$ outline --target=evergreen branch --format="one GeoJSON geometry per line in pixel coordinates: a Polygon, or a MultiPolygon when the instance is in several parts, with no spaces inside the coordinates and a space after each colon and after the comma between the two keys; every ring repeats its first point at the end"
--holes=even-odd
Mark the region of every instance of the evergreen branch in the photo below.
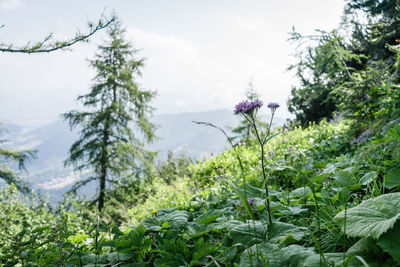
{"type": "Polygon", "coordinates": [[[17,151],[10,150],[8,149],[0,148],[0,156],[4,157],[7,160],[14,160],[18,162],[18,168],[21,170],[26,170],[25,165],[29,160],[36,158],[36,152],[35,150],[17,151]]]}
{"type": "Polygon", "coordinates": [[[15,173],[11,170],[3,167],[3,168],[0,169],[0,179],[4,180],[7,184],[14,184],[19,191],[25,194],[30,192],[30,188],[28,183],[22,179],[15,173]]]}
{"type": "Polygon", "coordinates": [[[88,178],[87,178],[83,180],[76,182],[73,186],[68,192],[67,190],[67,194],[76,194],[77,190],[83,186],[84,186],[90,182],[95,180],[99,177],[93,176],[88,178]]]}
{"type": "MultiPolygon", "coordinates": [[[[0,52],[17,53],[24,53],[28,54],[41,53],[49,53],[57,50],[61,50],[66,49],[70,47],[79,42],[86,41],[93,35],[98,31],[105,28],[111,24],[115,19],[114,15],[111,19],[105,19],[105,24],[101,18],[95,27],[92,23],[89,23],[89,31],[87,34],[83,35],[78,32],[75,37],[69,40],[63,41],[52,41],[53,33],[48,34],[43,40],[35,42],[32,45],[29,41],[24,47],[20,47],[14,48],[13,44],[8,45],[6,44],[0,44],[0,52]]],[[[5,26],[3,24],[0,28],[5,26]]]]}

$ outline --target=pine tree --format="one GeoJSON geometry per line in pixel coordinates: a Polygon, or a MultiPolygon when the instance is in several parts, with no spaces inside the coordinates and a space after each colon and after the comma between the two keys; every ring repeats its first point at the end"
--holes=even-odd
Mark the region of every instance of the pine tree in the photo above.
{"type": "Polygon", "coordinates": [[[149,122],[148,117],[154,109],[149,105],[156,92],[145,90],[141,90],[135,79],[142,74],[140,70],[143,66],[143,59],[134,59],[136,50],[132,49],[132,45],[124,39],[125,33],[119,20],[115,20],[108,30],[109,39],[97,48],[101,51],[89,64],[98,72],[93,80],[94,82],[89,93],[78,97],[78,101],[81,101],[86,109],[82,111],[74,110],[62,115],[68,121],[71,128],[80,127],[80,139],[71,145],[69,157],[66,161],[65,165],[71,165],[77,170],[92,170],[94,174],[90,177],[80,181],[71,189],[74,191],[92,181],[99,181],[99,195],[97,200],[99,211],[103,208],[106,195],[106,185],[118,182],[122,176],[134,173],[135,177],[142,171],[141,163],[151,158],[152,154],[144,149],[144,144],[139,138],[143,138],[145,142],[151,142],[154,138],[155,125],[149,122]],[[135,134],[132,127],[136,130],[135,134]]]}

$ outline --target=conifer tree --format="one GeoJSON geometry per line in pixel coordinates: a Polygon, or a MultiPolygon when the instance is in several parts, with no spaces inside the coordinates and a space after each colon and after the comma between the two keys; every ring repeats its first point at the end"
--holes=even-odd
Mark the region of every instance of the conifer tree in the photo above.
{"type": "Polygon", "coordinates": [[[131,44],[125,40],[125,30],[121,26],[121,22],[116,19],[108,29],[108,40],[98,47],[100,51],[90,63],[97,73],[93,80],[94,82],[89,93],[78,97],[78,101],[82,102],[86,110],[80,111],[74,110],[62,115],[68,121],[71,129],[76,127],[80,128],[80,138],[71,146],[69,157],[64,164],[71,165],[77,170],[92,169],[93,175],[76,183],[72,190],[76,192],[78,188],[85,185],[91,181],[99,181],[99,195],[97,199],[99,211],[103,208],[106,195],[106,186],[116,182],[123,176],[133,172],[135,177],[141,170],[141,162],[151,158],[151,153],[144,149],[144,144],[140,139],[150,143],[154,138],[155,125],[151,124],[148,118],[153,109],[150,105],[150,101],[154,98],[155,92],[141,89],[135,79],[142,74],[140,70],[143,66],[143,59],[134,58],[135,51],[131,44]]]}

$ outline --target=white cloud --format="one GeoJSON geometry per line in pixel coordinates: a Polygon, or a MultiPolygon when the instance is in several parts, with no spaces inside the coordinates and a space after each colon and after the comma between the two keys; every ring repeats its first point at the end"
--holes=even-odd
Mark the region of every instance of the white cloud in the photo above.
{"type": "Polygon", "coordinates": [[[21,0],[0,0],[0,10],[12,10],[16,9],[21,6],[22,6],[22,4],[21,0]]]}
{"type": "Polygon", "coordinates": [[[128,35],[132,38],[134,43],[137,43],[141,46],[145,47],[146,50],[151,49],[155,49],[159,51],[163,51],[163,53],[174,52],[181,55],[186,58],[189,57],[197,57],[197,50],[194,44],[184,39],[175,37],[171,35],[148,32],[133,28],[127,28],[128,35]]]}
{"type": "Polygon", "coordinates": [[[243,28],[250,31],[256,31],[264,27],[265,27],[265,23],[263,19],[259,17],[236,17],[235,20],[236,24],[237,23],[243,28]]]}

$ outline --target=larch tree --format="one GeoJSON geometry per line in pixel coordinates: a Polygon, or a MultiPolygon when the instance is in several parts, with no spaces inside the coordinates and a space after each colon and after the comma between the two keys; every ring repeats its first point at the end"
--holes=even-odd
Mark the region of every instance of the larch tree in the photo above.
{"type": "Polygon", "coordinates": [[[108,40],[98,47],[99,52],[90,63],[97,73],[93,80],[93,84],[89,93],[78,97],[78,101],[82,102],[85,110],[81,111],[74,110],[62,115],[68,121],[71,129],[76,127],[80,128],[80,138],[71,145],[69,157],[64,164],[73,166],[75,170],[92,170],[93,175],[76,183],[72,189],[74,191],[92,181],[99,181],[99,194],[97,199],[99,212],[103,209],[106,195],[106,186],[119,181],[122,176],[140,172],[141,163],[149,159],[151,153],[145,149],[144,142],[150,143],[155,137],[154,133],[156,127],[148,119],[154,109],[149,104],[155,95],[154,91],[140,89],[138,84],[135,80],[140,76],[143,65],[143,59],[138,59],[134,57],[136,51],[132,47],[131,43],[125,40],[125,31],[122,27],[120,21],[116,19],[108,28],[108,40]]]}
{"type": "MultiPolygon", "coordinates": [[[[116,17],[106,18],[103,14],[101,18],[96,24],[88,22],[89,29],[89,33],[83,34],[78,31],[75,36],[67,40],[54,40],[52,32],[46,36],[46,37],[39,41],[29,41],[25,46],[16,46],[12,43],[6,43],[0,42],[0,52],[5,53],[22,53],[27,54],[50,53],[59,50],[69,49],[76,44],[82,42],[87,42],[91,36],[92,36],[97,32],[109,26],[115,19],[116,17]]],[[[34,159],[37,151],[31,150],[20,150],[11,148],[4,145],[9,141],[5,139],[0,139],[0,179],[9,184],[14,184],[18,190],[24,193],[30,192],[29,184],[20,177],[19,173],[9,166],[16,165],[19,170],[26,170],[25,166],[28,161],[34,159]]],[[[0,136],[4,131],[0,122],[0,136]]],[[[0,30],[6,27],[4,25],[0,25],[0,30]]]]}

